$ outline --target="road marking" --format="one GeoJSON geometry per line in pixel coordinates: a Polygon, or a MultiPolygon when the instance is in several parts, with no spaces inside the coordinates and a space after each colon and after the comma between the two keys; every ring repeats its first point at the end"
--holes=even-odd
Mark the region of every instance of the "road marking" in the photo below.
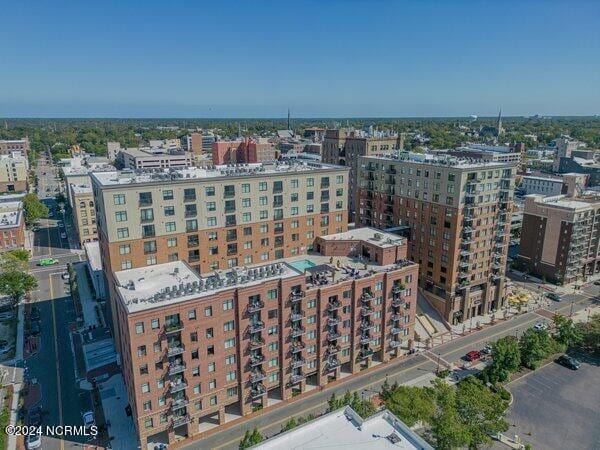
{"type": "MultiPolygon", "coordinates": [[[[61,390],[60,375],[60,369],[59,360],[57,327],[56,322],[56,317],[54,301],[54,295],[52,283],[52,277],[53,273],[48,275],[50,287],[51,306],[52,310],[52,317],[54,336],[54,343],[56,358],[57,391],[58,404],[59,414],[59,423],[62,427],[63,423],[63,418],[61,390]]],[[[65,449],[64,441],[61,437],[60,442],[60,446],[61,450],[65,449]]]]}
{"type": "Polygon", "coordinates": [[[52,247],[50,237],[50,232],[49,228],[50,226],[49,221],[50,220],[46,219],[46,225],[48,244],[49,256],[52,256],[52,247]]]}

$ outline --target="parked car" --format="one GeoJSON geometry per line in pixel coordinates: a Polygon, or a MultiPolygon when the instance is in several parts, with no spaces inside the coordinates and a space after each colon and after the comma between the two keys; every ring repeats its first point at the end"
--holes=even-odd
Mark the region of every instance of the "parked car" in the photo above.
{"type": "Polygon", "coordinates": [[[82,416],[84,425],[86,429],[88,429],[92,426],[95,425],[95,420],[93,411],[87,411],[82,414],[82,416]]]}
{"type": "Polygon", "coordinates": [[[63,228],[64,227],[64,223],[62,222],[58,222],[58,226],[59,228],[63,228]]]}
{"type": "Polygon", "coordinates": [[[41,328],[39,322],[31,322],[30,325],[30,334],[35,336],[40,334],[41,332],[41,328]]]}
{"type": "Polygon", "coordinates": [[[551,292],[553,293],[549,293],[545,296],[551,300],[558,302],[562,301],[561,300],[561,298],[558,294],[551,292]]]}
{"type": "Polygon", "coordinates": [[[490,355],[492,352],[492,346],[490,344],[486,344],[480,352],[486,355],[490,355]]]}
{"type": "Polygon", "coordinates": [[[481,352],[477,351],[478,350],[474,350],[469,352],[465,355],[466,360],[471,362],[474,361],[475,361],[481,358],[481,352]]]}
{"type": "Polygon", "coordinates": [[[548,324],[545,322],[537,322],[533,327],[534,330],[539,331],[544,331],[548,329],[548,324]]]}
{"type": "Polygon", "coordinates": [[[597,280],[596,282],[595,280],[593,284],[597,286],[600,285],[600,280],[597,280]]]}
{"type": "Polygon", "coordinates": [[[27,435],[26,442],[27,450],[31,450],[38,449],[41,447],[41,435],[39,434],[34,434],[36,433],[27,435]]]}
{"type": "Polygon", "coordinates": [[[69,272],[66,272],[62,274],[61,277],[64,280],[68,280],[70,279],[70,275],[69,272]]]}
{"type": "Polygon", "coordinates": [[[60,234],[60,236],[62,239],[66,239],[67,237],[66,232],[65,234],[64,232],[60,234]]]}
{"type": "Polygon", "coordinates": [[[576,359],[567,355],[563,355],[556,359],[557,363],[566,367],[573,370],[578,370],[580,367],[580,362],[576,359]]]}
{"type": "Polygon", "coordinates": [[[28,426],[37,427],[41,426],[42,422],[42,411],[41,407],[38,406],[29,410],[27,414],[27,419],[26,421],[28,426]]]}

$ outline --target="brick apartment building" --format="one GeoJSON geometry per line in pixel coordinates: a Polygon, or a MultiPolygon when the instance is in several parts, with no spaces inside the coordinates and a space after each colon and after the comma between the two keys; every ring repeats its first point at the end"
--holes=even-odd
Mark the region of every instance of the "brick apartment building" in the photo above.
{"type": "Polygon", "coordinates": [[[600,195],[586,195],[581,197],[529,195],[525,197],[525,202],[518,259],[525,270],[541,278],[566,284],[585,279],[585,277],[600,272],[600,195]]]}
{"type": "Polygon", "coordinates": [[[0,252],[20,248],[24,248],[25,244],[25,223],[23,205],[21,201],[13,196],[6,196],[6,199],[0,199],[0,252]]]}
{"type": "Polygon", "coordinates": [[[30,149],[30,144],[28,138],[23,139],[9,140],[0,140],[0,155],[8,155],[14,152],[20,152],[24,156],[28,156],[30,149]]]}
{"type": "Polygon", "coordinates": [[[78,235],[79,241],[82,247],[87,242],[92,242],[98,240],[95,205],[93,193],[91,185],[72,185],[69,186],[70,190],[70,197],[73,201],[72,209],[74,217],[74,222],[78,235]]]}
{"type": "Polygon", "coordinates": [[[355,212],[357,208],[357,193],[356,177],[359,165],[359,157],[369,155],[377,154],[394,151],[402,147],[401,137],[397,135],[392,135],[384,133],[369,134],[359,130],[341,129],[329,129],[325,131],[321,152],[322,161],[326,163],[336,164],[350,167],[348,196],[349,214],[350,220],[355,220],[355,212]]]}
{"type": "Polygon", "coordinates": [[[265,138],[260,138],[254,139],[248,138],[243,140],[229,141],[215,141],[212,146],[212,160],[214,165],[220,165],[246,163],[258,163],[274,161],[277,156],[275,145],[271,143],[265,138]]]}
{"type": "Polygon", "coordinates": [[[399,228],[408,236],[410,244],[408,258],[420,264],[420,289],[447,322],[456,323],[498,309],[504,305],[505,297],[504,279],[510,229],[510,222],[516,167],[509,163],[463,160],[452,157],[402,153],[391,155],[360,157],[359,184],[359,205],[357,223],[382,229],[399,228]]]}
{"type": "Polygon", "coordinates": [[[316,237],[311,254],[264,263],[199,274],[186,263],[179,261],[121,271],[114,273],[117,317],[123,373],[142,449],[149,443],[171,443],[179,439],[192,438],[211,427],[275,404],[358,372],[363,368],[404,355],[411,349],[414,328],[418,266],[406,258],[406,238],[369,228],[316,237]]]}

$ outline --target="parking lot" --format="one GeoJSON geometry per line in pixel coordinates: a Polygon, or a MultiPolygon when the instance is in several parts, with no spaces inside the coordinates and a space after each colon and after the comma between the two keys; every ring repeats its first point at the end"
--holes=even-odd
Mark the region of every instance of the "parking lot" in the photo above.
{"type": "MultiPolygon", "coordinates": [[[[534,449],[600,449],[600,416],[598,408],[600,404],[600,390],[597,383],[600,378],[600,359],[591,359],[579,358],[582,362],[580,370],[574,371],[554,363],[548,365],[531,374],[508,385],[509,390],[513,393],[515,399],[506,416],[511,428],[504,434],[510,437],[517,435],[525,442],[532,444],[534,449]]],[[[496,442],[493,449],[508,448],[496,442]]]]}

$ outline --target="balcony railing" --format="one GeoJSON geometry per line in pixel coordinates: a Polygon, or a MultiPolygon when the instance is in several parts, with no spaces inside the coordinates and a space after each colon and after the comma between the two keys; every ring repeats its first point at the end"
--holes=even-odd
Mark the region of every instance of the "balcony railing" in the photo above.
{"type": "Polygon", "coordinates": [[[170,384],[169,391],[172,393],[178,392],[186,389],[187,387],[187,383],[183,381],[179,382],[170,384]]]}
{"type": "Polygon", "coordinates": [[[171,376],[182,372],[185,371],[186,367],[185,363],[180,363],[178,364],[171,364],[169,365],[168,374],[171,376]]]}
{"type": "Polygon", "coordinates": [[[306,346],[303,342],[296,342],[292,343],[290,350],[293,353],[297,353],[303,350],[306,346]]]}
{"type": "Polygon", "coordinates": [[[370,336],[366,336],[362,335],[360,338],[360,343],[364,345],[370,343],[372,339],[370,336]]]}
{"type": "Polygon", "coordinates": [[[370,315],[374,313],[374,309],[370,307],[367,307],[363,306],[361,310],[361,317],[367,317],[370,315]]]}
{"type": "Polygon", "coordinates": [[[261,396],[265,394],[267,391],[265,387],[262,383],[258,383],[255,387],[251,389],[250,394],[252,398],[256,398],[261,396]]]}
{"type": "Polygon", "coordinates": [[[334,341],[340,338],[341,334],[342,333],[336,332],[331,332],[327,334],[327,337],[328,341],[334,341]]]}
{"type": "Polygon", "coordinates": [[[375,326],[374,323],[366,321],[364,321],[360,323],[360,329],[363,330],[367,330],[372,328],[375,326]]]}
{"type": "Polygon", "coordinates": [[[259,348],[264,346],[265,344],[265,340],[261,338],[257,337],[255,338],[250,339],[250,348],[253,349],[259,348]]]}
{"type": "Polygon", "coordinates": [[[391,303],[393,307],[402,307],[405,302],[405,300],[404,299],[396,298],[397,299],[393,299],[391,303]]]}
{"type": "Polygon", "coordinates": [[[373,294],[367,291],[362,293],[360,298],[363,300],[369,300],[373,298],[373,294]]]}
{"type": "Polygon", "coordinates": [[[290,301],[294,302],[299,301],[305,296],[304,292],[291,292],[290,295],[290,301]]]}
{"type": "Polygon", "coordinates": [[[263,363],[265,359],[265,356],[261,354],[259,355],[251,355],[250,358],[250,364],[251,366],[255,366],[259,365],[263,363]]]}
{"type": "Polygon", "coordinates": [[[181,416],[172,419],[171,424],[172,427],[174,428],[190,423],[191,419],[191,418],[188,414],[181,416]]]}
{"type": "Polygon", "coordinates": [[[341,351],[341,347],[338,345],[328,345],[327,348],[327,353],[330,355],[332,355],[340,352],[341,351]]]}
{"type": "Polygon", "coordinates": [[[254,313],[260,311],[264,306],[264,302],[260,301],[256,301],[248,304],[247,311],[248,309],[248,313],[254,313]]]}
{"type": "Polygon", "coordinates": [[[173,400],[170,406],[170,409],[173,410],[181,409],[189,404],[189,401],[185,398],[179,398],[181,399],[173,400]]]}
{"type": "Polygon", "coordinates": [[[398,334],[402,333],[404,330],[404,328],[402,327],[392,327],[391,332],[391,333],[395,335],[398,334]]]}
{"type": "Polygon", "coordinates": [[[329,358],[327,361],[328,370],[329,369],[333,369],[338,367],[342,364],[341,363],[337,358],[329,358]]]}
{"type": "Polygon", "coordinates": [[[256,333],[261,331],[265,329],[265,323],[262,321],[256,321],[258,322],[251,323],[248,328],[250,333],[256,333]]]}
{"type": "Polygon", "coordinates": [[[290,317],[291,321],[299,321],[303,319],[304,317],[304,313],[302,312],[293,312],[290,317]]]}
{"type": "Polygon", "coordinates": [[[167,352],[166,350],[167,357],[172,357],[177,356],[183,354],[185,350],[183,346],[175,346],[171,347],[167,347],[167,352]]]}
{"type": "Polygon", "coordinates": [[[360,359],[364,359],[369,357],[373,355],[374,351],[371,349],[362,349],[359,351],[359,355],[358,355],[360,359]]]}
{"type": "Polygon", "coordinates": [[[405,286],[401,285],[394,285],[392,288],[392,292],[395,294],[400,294],[405,290],[405,286]]]}
{"type": "Polygon", "coordinates": [[[305,333],[305,328],[303,327],[292,327],[290,335],[294,338],[299,337],[305,333]]]}
{"type": "Polygon", "coordinates": [[[305,375],[301,373],[299,374],[292,374],[290,378],[290,380],[291,384],[295,384],[301,381],[305,378],[305,375]]]}
{"type": "Polygon", "coordinates": [[[341,302],[338,300],[334,300],[336,301],[330,301],[328,304],[328,309],[329,311],[333,311],[340,308],[341,306],[341,302]]]}
{"type": "Polygon", "coordinates": [[[304,365],[305,364],[305,360],[303,358],[300,358],[296,359],[292,359],[290,363],[290,367],[293,369],[298,368],[304,365]]]}
{"type": "Polygon", "coordinates": [[[170,333],[174,333],[182,331],[184,327],[182,322],[177,322],[179,323],[165,324],[164,329],[165,333],[170,334],[170,333]]]}
{"type": "Polygon", "coordinates": [[[340,323],[341,323],[341,319],[338,317],[329,317],[327,321],[327,324],[330,326],[334,326],[340,323]]]}
{"type": "Polygon", "coordinates": [[[253,383],[257,383],[265,379],[266,378],[266,374],[262,371],[258,370],[253,370],[250,375],[250,382],[253,383]]]}
{"type": "Polygon", "coordinates": [[[390,340],[390,347],[393,348],[400,347],[401,343],[401,342],[396,340],[392,340],[391,342],[390,340]]]}

